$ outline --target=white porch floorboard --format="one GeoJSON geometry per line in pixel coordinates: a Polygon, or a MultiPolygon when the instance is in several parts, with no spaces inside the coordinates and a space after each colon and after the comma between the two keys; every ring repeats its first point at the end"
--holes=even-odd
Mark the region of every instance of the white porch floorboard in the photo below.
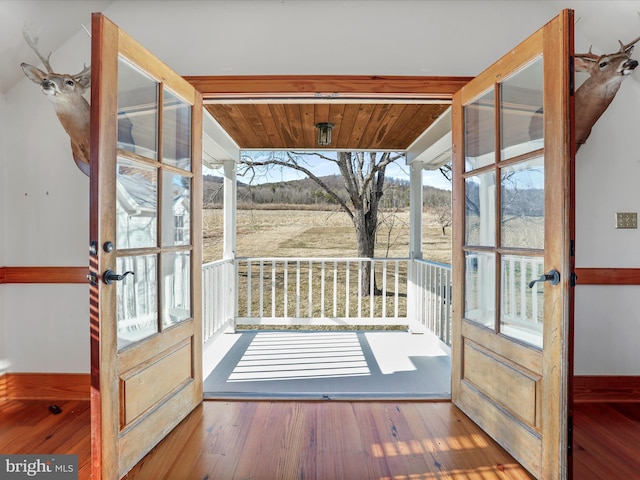
{"type": "Polygon", "coordinates": [[[205,399],[443,399],[450,399],[451,366],[448,348],[432,333],[413,333],[398,331],[263,331],[234,332],[219,336],[208,349],[210,353],[205,362],[205,371],[211,372],[204,381],[205,399]]]}

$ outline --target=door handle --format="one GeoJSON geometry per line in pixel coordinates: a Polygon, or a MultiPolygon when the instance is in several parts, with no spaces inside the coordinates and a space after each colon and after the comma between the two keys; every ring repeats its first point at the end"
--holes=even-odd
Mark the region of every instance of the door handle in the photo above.
{"type": "Polygon", "coordinates": [[[533,288],[534,285],[538,282],[550,282],[551,285],[555,285],[559,284],[560,280],[560,273],[554,269],[532,281],[528,284],[529,288],[533,288]]]}
{"type": "Polygon", "coordinates": [[[103,280],[105,284],[111,284],[115,281],[121,281],[128,275],[134,275],[134,271],[127,271],[122,274],[118,274],[111,270],[108,270],[103,273],[103,280]]]}

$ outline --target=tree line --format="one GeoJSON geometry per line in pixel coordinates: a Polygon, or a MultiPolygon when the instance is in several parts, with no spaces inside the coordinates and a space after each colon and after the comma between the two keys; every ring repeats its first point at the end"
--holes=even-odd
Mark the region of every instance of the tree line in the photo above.
{"type": "MultiPolygon", "coordinates": [[[[287,205],[293,207],[300,205],[321,209],[337,205],[337,200],[320,187],[310,178],[305,179],[265,183],[254,185],[238,182],[238,203],[240,207],[250,205],[287,205]]],[[[408,208],[410,200],[410,189],[408,180],[387,178],[384,185],[383,194],[380,201],[380,207],[387,210],[396,210],[408,208]]],[[[203,180],[203,199],[205,208],[219,208],[223,203],[222,186],[223,178],[212,175],[204,175],[203,180]]],[[[451,191],[428,186],[424,186],[423,191],[424,204],[427,209],[441,208],[450,209],[451,199],[451,191]]],[[[342,187],[343,181],[339,175],[321,176],[324,183],[331,187],[344,202],[348,202],[348,193],[342,187]]]]}

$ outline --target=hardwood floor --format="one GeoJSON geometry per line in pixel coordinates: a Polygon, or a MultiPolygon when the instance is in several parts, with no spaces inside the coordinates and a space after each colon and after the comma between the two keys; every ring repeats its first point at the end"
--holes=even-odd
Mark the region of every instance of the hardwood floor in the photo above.
{"type": "MultiPolygon", "coordinates": [[[[128,480],[191,480],[262,479],[275,480],[298,479],[364,480],[377,479],[531,479],[525,471],[449,402],[352,402],[266,401],[252,402],[206,401],[129,473],[128,480]]],[[[574,480],[623,480],[640,478],[640,403],[575,405],[574,420],[574,480]]],[[[79,480],[90,479],[90,409],[87,401],[55,402],[63,411],[56,416],[49,411],[50,401],[14,400],[0,402],[0,453],[73,453],[79,455],[79,480]]]]}
{"type": "Polygon", "coordinates": [[[73,400],[54,402],[47,400],[2,400],[0,404],[0,453],[7,454],[78,454],[79,479],[90,479],[90,403],[86,401],[73,400]],[[49,407],[54,404],[60,407],[61,413],[53,414],[49,411],[49,407]]]}
{"type": "Polygon", "coordinates": [[[579,403],[574,406],[574,480],[630,480],[640,479],[640,403],[579,403]]]}
{"type": "Polygon", "coordinates": [[[207,402],[196,414],[187,419],[180,433],[162,443],[130,472],[128,479],[243,479],[266,480],[297,479],[358,480],[403,478],[408,479],[450,478],[455,479],[482,478],[531,479],[525,471],[449,402],[420,403],[412,402],[326,402],[291,401],[285,402],[207,402]]]}

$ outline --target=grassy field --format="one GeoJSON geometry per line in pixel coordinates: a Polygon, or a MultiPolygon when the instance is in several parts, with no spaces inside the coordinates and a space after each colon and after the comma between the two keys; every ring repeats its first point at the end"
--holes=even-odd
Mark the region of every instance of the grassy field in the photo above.
{"type": "MultiPolygon", "coordinates": [[[[356,257],[357,253],[354,228],[348,216],[344,212],[289,209],[240,209],[237,213],[237,257],[356,257]]],[[[409,214],[408,210],[397,212],[382,212],[380,217],[381,225],[378,230],[375,257],[407,257],[409,253],[409,214]]],[[[425,212],[423,222],[423,254],[424,258],[447,264],[451,264],[451,229],[447,227],[445,236],[434,215],[425,212]]],[[[204,250],[203,259],[205,263],[222,258],[222,209],[205,209],[203,221],[204,250]]]]}

